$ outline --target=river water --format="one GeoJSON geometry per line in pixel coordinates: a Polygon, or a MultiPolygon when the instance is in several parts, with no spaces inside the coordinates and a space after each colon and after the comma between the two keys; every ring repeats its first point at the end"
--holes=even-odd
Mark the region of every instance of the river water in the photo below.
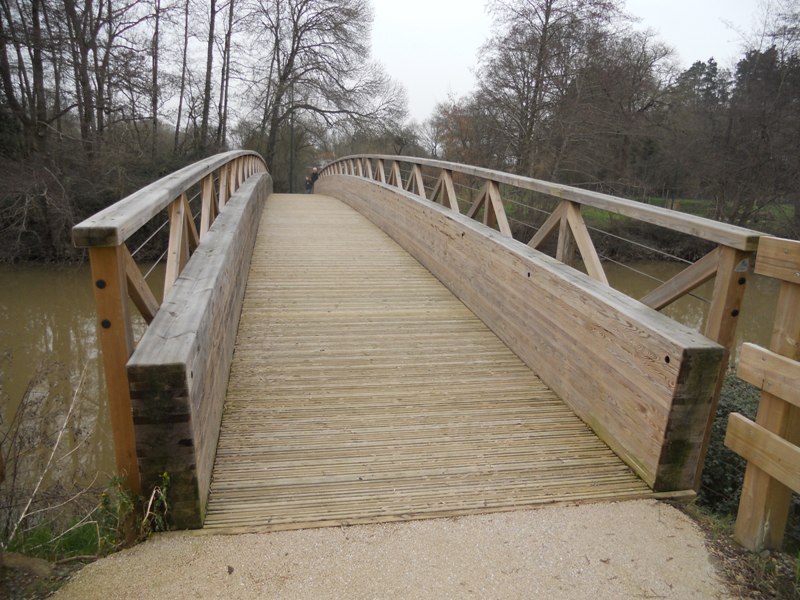
{"type": "MultiPolygon", "coordinates": [[[[102,367],[96,338],[94,309],[89,268],[85,265],[60,267],[31,265],[15,266],[0,266],[0,441],[5,437],[23,396],[29,396],[29,422],[19,437],[34,448],[45,448],[56,435],[77,392],[76,406],[71,417],[73,425],[68,435],[63,436],[57,455],[56,472],[88,484],[96,479],[102,485],[114,471],[113,441],[110,434],[102,367]]],[[[739,338],[767,346],[773,316],[777,286],[776,282],[753,276],[750,280],[739,327],[739,338]]],[[[605,268],[612,286],[639,298],[657,284],[633,271],[608,263],[605,268]]],[[[685,298],[664,310],[669,316],[695,328],[701,328],[708,302],[692,298],[685,298]]],[[[673,263],[643,262],[630,265],[661,280],[667,279],[681,268],[673,263]]],[[[710,298],[711,283],[698,290],[697,296],[710,298]]],[[[1,448],[6,456],[9,439],[1,448]]]]}

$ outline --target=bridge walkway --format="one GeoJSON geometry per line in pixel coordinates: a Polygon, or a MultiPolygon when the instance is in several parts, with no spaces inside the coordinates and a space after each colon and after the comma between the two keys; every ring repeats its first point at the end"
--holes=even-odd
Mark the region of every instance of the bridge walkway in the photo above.
{"type": "Polygon", "coordinates": [[[647,497],[651,490],[589,430],[490,330],[422,266],[369,221],[339,201],[322,195],[270,195],[262,217],[246,290],[213,475],[205,525],[206,530],[268,530],[400,520],[512,509],[551,502],[647,497]]]}

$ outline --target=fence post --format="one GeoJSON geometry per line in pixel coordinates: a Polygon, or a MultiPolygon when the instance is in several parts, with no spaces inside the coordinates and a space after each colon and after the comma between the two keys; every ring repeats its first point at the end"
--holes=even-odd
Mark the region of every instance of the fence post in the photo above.
{"type": "Polygon", "coordinates": [[[129,385],[126,365],[134,346],[129,313],[124,248],[124,246],[90,247],[89,252],[94,294],[98,319],[98,329],[102,352],[114,442],[117,470],[126,480],[128,488],[136,494],[140,493],[140,480],[133,423],[129,385]]]}
{"type": "MultiPolygon", "coordinates": [[[[749,461],[746,470],[734,534],[737,541],[750,550],[759,551],[765,548],[781,548],[791,502],[791,490],[786,486],[749,461]]],[[[761,238],[755,273],[780,279],[781,283],[769,349],[775,353],[793,360],[800,360],[800,242],[773,238],[761,238]]],[[[755,423],[795,445],[800,445],[800,409],[768,392],[762,391],[755,423]]]]}
{"type": "Polygon", "coordinates": [[[724,246],[719,246],[719,256],[711,302],[704,331],[705,336],[717,342],[724,347],[725,351],[717,384],[711,406],[699,457],[694,486],[696,491],[700,488],[704,464],[709,445],[713,423],[716,416],[720,393],[728,367],[730,352],[734,342],[737,325],[748,277],[752,271],[752,252],[724,246]]]}

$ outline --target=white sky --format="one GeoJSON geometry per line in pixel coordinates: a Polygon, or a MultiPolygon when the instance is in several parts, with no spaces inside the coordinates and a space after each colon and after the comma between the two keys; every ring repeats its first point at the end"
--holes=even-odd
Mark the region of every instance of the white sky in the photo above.
{"type": "MultiPolygon", "coordinates": [[[[446,100],[449,94],[460,97],[474,88],[474,68],[477,62],[479,48],[488,38],[492,21],[485,11],[486,0],[373,0],[374,13],[373,36],[373,59],[381,63],[390,76],[406,88],[412,118],[420,122],[430,116],[436,103],[446,100]]],[[[662,41],[676,49],[679,63],[685,68],[698,60],[706,60],[712,56],[723,66],[733,66],[743,45],[740,32],[748,33],[755,30],[761,0],[626,0],[627,12],[641,20],[637,28],[654,30],[662,41]]]]}

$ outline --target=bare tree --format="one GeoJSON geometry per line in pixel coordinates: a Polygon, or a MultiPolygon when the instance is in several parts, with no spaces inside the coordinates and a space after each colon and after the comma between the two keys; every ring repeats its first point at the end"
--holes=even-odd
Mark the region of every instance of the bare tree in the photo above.
{"type": "Polygon", "coordinates": [[[534,174],[537,157],[537,140],[543,119],[566,87],[574,71],[585,57],[587,46],[594,37],[601,35],[604,27],[620,14],[617,0],[495,0],[489,4],[495,19],[496,36],[484,46],[480,75],[479,94],[498,122],[498,126],[506,130],[511,140],[512,168],[522,174],[534,174]]]}
{"type": "Polygon", "coordinates": [[[178,104],[176,122],[174,136],[173,153],[177,153],[178,150],[182,119],[182,114],[186,84],[188,47],[189,39],[189,4],[190,0],[184,0],[183,40],[179,90],[178,97],[178,104]]]}
{"type": "Polygon", "coordinates": [[[151,134],[152,138],[151,153],[154,162],[157,157],[158,120],[159,100],[159,34],[161,15],[161,0],[154,0],[154,21],[153,34],[151,43],[152,51],[152,87],[151,96],[152,128],[151,134]]]}
{"type": "Polygon", "coordinates": [[[439,158],[442,146],[443,130],[443,126],[442,121],[434,117],[431,117],[423,122],[418,128],[420,141],[424,144],[429,155],[434,158],[439,158]]]}
{"type": "Polygon", "coordinates": [[[26,11],[23,5],[6,0],[0,0],[0,70],[0,76],[5,97],[8,105],[23,126],[28,145],[45,152],[48,138],[46,125],[50,122],[45,92],[44,39],[42,25],[46,12],[46,7],[43,0],[32,0],[26,11]],[[8,49],[13,49],[14,57],[10,59],[8,49]]]}
{"type": "Polygon", "coordinates": [[[216,4],[216,0],[210,0],[209,13],[206,61],[205,82],[203,100],[202,116],[199,135],[200,149],[204,150],[207,144],[211,96],[211,86],[213,71],[213,67],[215,24],[217,11],[216,4]]]}
{"type": "Polygon", "coordinates": [[[255,102],[262,117],[258,129],[262,134],[261,146],[268,164],[273,164],[280,129],[286,125],[293,114],[328,127],[346,127],[356,122],[365,124],[370,121],[395,120],[404,110],[404,98],[400,89],[390,81],[378,67],[368,62],[368,40],[371,14],[367,0],[251,0],[251,18],[260,28],[259,45],[267,49],[269,57],[264,71],[260,75],[255,102]]]}
{"type": "Polygon", "coordinates": [[[224,40],[224,45],[222,53],[222,61],[219,98],[218,107],[218,123],[216,135],[216,146],[221,147],[225,144],[228,115],[228,97],[231,75],[230,76],[232,48],[232,37],[234,25],[234,9],[237,5],[235,0],[229,0],[228,11],[228,17],[224,40]]]}

